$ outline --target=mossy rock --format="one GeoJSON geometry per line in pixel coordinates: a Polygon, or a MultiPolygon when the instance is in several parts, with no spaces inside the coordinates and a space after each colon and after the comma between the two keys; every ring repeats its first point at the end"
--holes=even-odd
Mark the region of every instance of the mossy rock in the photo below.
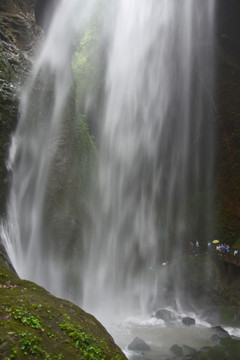
{"type": "Polygon", "coordinates": [[[68,301],[54,297],[44,289],[29,281],[20,280],[0,256],[0,294],[1,298],[0,311],[0,358],[5,360],[10,359],[46,359],[44,360],[63,359],[70,360],[79,359],[126,360],[125,356],[114,342],[112,338],[101,324],[91,315],[86,313],[75,305],[68,301]]]}
{"type": "Polygon", "coordinates": [[[196,358],[194,355],[193,359],[208,360],[238,360],[240,357],[240,340],[238,340],[229,338],[227,339],[223,339],[221,340],[219,345],[216,346],[211,348],[207,351],[201,351],[196,354],[196,358]]]}

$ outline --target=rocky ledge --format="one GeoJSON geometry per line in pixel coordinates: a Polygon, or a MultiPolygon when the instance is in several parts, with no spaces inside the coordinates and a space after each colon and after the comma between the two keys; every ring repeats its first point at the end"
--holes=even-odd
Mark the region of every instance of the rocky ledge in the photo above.
{"type": "Polygon", "coordinates": [[[11,359],[39,359],[50,360],[77,359],[126,360],[125,356],[114,342],[112,338],[101,324],[91,315],[85,312],[75,305],[68,301],[53,296],[41,287],[29,281],[20,280],[5,261],[0,254],[0,296],[1,300],[0,307],[0,358],[4,360],[11,359]]]}

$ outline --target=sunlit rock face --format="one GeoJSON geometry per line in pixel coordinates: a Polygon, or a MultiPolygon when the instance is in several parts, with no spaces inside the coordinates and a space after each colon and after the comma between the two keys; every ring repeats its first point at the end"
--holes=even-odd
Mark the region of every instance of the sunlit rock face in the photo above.
{"type": "Polygon", "coordinates": [[[217,14],[218,23],[217,32],[218,45],[217,58],[217,72],[216,85],[217,95],[216,99],[217,109],[217,118],[219,132],[218,143],[218,195],[216,205],[218,210],[216,222],[218,237],[224,239],[232,243],[239,239],[240,235],[239,227],[240,217],[240,199],[239,195],[240,169],[239,165],[240,161],[240,131],[239,122],[240,104],[239,100],[240,96],[240,43],[239,39],[240,27],[239,19],[240,15],[240,5],[238,1],[232,0],[229,1],[223,0],[218,1],[217,14]]]}
{"type": "Polygon", "coordinates": [[[18,117],[18,92],[17,88],[25,77],[29,70],[31,65],[31,57],[34,52],[34,47],[41,34],[41,29],[36,25],[35,20],[34,2],[30,1],[20,1],[2,0],[0,6],[0,20],[1,24],[0,33],[0,104],[0,190],[0,213],[3,214],[5,210],[6,199],[8,192],[8,186],[6,162],[10,141],[10,136],[16,125],[18,117]]]}

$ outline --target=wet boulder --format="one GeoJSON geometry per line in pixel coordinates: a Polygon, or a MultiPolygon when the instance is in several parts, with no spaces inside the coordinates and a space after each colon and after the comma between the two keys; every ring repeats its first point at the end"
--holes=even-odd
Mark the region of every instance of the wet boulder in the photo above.
{"type": "Polygon", "coordinates": [[[151,350],[150,346],[142,339],[138,337],[135,337],[132,341],[128,346],[128,349],[134,351],[147,351],[151,350]]]}
{"type": "Polygon", "coordinates": [[[230,338],[230,334],[224,329],[220,326],[216,326],[211,328],[214,332],[214,333],[211,338],[213,340],[223,339],[230,338]]]}
{"type": "MultiPolygon", "coordinates": [[[[240,342],[239,340],[235,340],[231,338],[227,338],[225,339],[221,339],[218,345],[212,346],[214,347],[206,346],[202,347],[198,353],[198,357],[196,359],[223,360],[227,360],[225,359],[232,360],[236,360],[240,359],[240,342]]],[[[193,359],[195,360],[195,356],[193,359]]]]}
{"type": "Polygon", "coordinates": [[[183,355],[183,350],[179,345],[175,344],[173,345],[172,345],[170,349],[171,353],[172,353],[177,357],[182,357],[183,355]]]}
{"type": "Polygon", "coordinates": [[[210,346],[205,346],[201,347],[200,351],[204,353],[210,352],[209,351],[213,348],[210,346]]]}
{"type": "Polygon", "coordinates": [[[164,309],[160,309],[156,311],[153,316],[166,322],[174,321],[176,320],[176,316],[175,315],[171,310],[164,309]]]}
{"type": "Polygon", "coordinates": [[[219,342],[220,338],[217,334],[213,334],[211,337],[211,340],[217,343],[219,342]]]}
{"type": "Polygon", "coordinates": [[[183,345],[182,349],[183,349],[184,356],[190,356],[196,354],[197,350],[187,345],[183,345]]]}
{"type": "Polygon", "coordinates": [[[190,317],[185,317],[182,319],[182,323],[187,326],[194,325],[195,323],[195,319],[194,319],[190,317]]]}

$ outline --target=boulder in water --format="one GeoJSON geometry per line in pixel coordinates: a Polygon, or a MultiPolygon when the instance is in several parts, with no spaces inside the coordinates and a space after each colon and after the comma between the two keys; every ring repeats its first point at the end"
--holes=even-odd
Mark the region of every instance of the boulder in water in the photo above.
{"type": "Polygon", "coordinates": [[[190,317],[184,317],[182,320],[182,322],[183,324],[188,326],[196,324],[195,323],[195,319],[194,319],[190,317]]]}
{"type": "Polygon", "coordinates": [[[197,350],[187,345],[183,345],[182,349],[183,349],[184,356],[193,355],[197,352],[197,350]]]}
{"type": "Polygon", "coordinates": [[[168,322],[176,320],[176,316],[175,315],[171,310],[164,309],[160,309],[158,310],[154,313],[154,317],[158,318],[156,319],[161,319],[165,321],[166,322],[168,322]]]}
{"type": "Polygon", "coordinates": [[[220,338],[217,334],[214,334],[211,336],[211,340],[215,342],[219,342],[220,338]]]}
{"type": "Polygon", "coordinates": [[[211,351],[212,347],[208,346],[205,346],[201,347],[200,351],[203,352],[207,352],[211,351]]]}
{"type": "Polygon", "coordinates": [[[182,349],[179,345],[175,344],[171,346],[170,350],[174,355],[178,357],[182,357],[183,355],[183,351],[182,349]]]}
{"type": "Polygon", "coordinates": [[[221,339],[230,338],[230,334],[224,329],[220,326],[216,326],[211,328],[214,332],[213,336],[211,338],[212,340],[216,340],[221,339]]]}
{"type": "Polygon", "coordinates": [[[138,337],[135,337],[132,341],[128,346],[128,349],[134,351],[147,351],[151,350],[150,346],[142,339],[138,337]]]}

